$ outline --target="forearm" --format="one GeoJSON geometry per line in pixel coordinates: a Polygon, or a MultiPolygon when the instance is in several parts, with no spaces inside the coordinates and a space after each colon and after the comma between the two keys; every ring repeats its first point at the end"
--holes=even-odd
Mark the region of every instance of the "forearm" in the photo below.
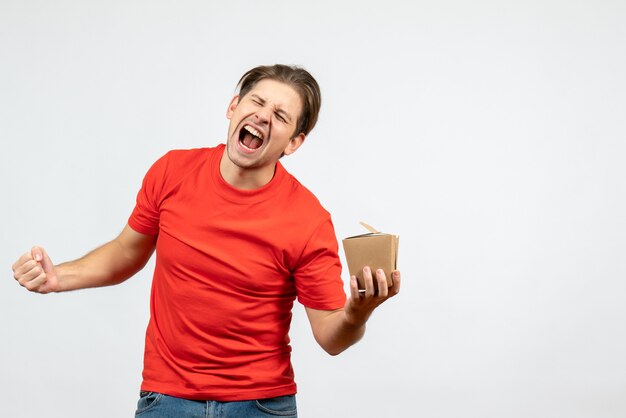
{"type": "Polygon", "coordinates": [[[386,288],[387,282],[383,270],[377,270],[376,275],[379,292],[374,291],[373,280],[369,266],[363,269],[366,286],[365,292],[359,292],[355,275],[350,277],[350,296],[346,302],[344,308],[332,311],[319,310],[307,307],[306,311],[316,340],[325,351],[332,355],[337,355],[360,340],[364,335],[367,321],[375,309],[383,302],[399,293],[400,287],[400,271],[393,271],[394,285],[390,288],[386,288]]]}
{"type": "Polygon", "coordinates": [[[138,271],[146,263],[140,263],[126,257],[120,243],[117,240],[113,240],[92,251],[86,255],[76,260],[60,264],[55,267],[59,282],[59,292],[88,288],[108,286],[118,284],[124,281],[138,271]]]}
{"type": "Polygon", "coordinates": [[[339,354],[357,342],[363,337],[366,329],[365,322],[355,323],[349,320],[344,309],[333,312],[325,317],[322,322],[320,327],[314,335],[319,345],[327,352],[332,355],[339,354]]]}
{"type": "Polygon", "coordinates": [[[118,237],[96,249],[79,259],[69,262],[60,264],[54,268],[58,281],[58,291],[66,291],[86,288],[108,286],[121,283],[143,268],[154,251],[157,237],[138,233],[127,225],[118,237]]]}

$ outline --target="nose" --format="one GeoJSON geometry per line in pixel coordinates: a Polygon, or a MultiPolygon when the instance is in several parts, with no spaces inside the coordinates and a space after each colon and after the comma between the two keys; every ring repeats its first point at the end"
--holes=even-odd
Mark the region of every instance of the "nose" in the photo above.
{"type": "Polygon", "coordinates": [[[255,119],[257,123],[264,124],[268,124],[271,118],[271,111],[266,105],[265,107],[258,109],[255,114],[255,119]]]}

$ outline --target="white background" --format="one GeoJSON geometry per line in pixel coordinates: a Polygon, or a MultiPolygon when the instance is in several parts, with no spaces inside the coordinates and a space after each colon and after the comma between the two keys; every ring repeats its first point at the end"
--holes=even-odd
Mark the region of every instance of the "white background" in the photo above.
{"type": "Polygon", "coordinates": [[[283,164],[317,195],[333,216],[339,238],[360,233],[359,219],[401,236],[399,265],[404,277],[402,293],[375,312],[364,340],[338,357],[327,356],[314,342],[301,306],[296,304],[292,333],[300,417],[626,417],[626,142],[626,7],[623,1],[296,1],[67,1],[0,0],[0,265],[4,272],[0,285],[0,399],[3,417],[121,417],[133,415],[139,389],[152,265],[118,287],[44,296],[29,293],[12,280],[11,264],[35,243],[46,247],[55,262],[74,259],[116,236],[125,224],[143,176],[151,163],[169,149],[211,146],[224,141],[227,127],[225,111],[240,75],[253,66],[278,62],[305,66],[322,85],[323,105],[319,123],[302,148],[283,164]]]}

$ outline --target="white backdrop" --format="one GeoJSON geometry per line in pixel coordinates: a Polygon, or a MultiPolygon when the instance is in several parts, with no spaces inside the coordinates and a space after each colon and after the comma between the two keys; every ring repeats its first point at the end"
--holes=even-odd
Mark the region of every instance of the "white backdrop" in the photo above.
{"type": "Polygon", "coordinates": [[[5,271],[0,284],[0,398],[3,417],[121,417],[133,415],[139,387],[152,265],[118,287],[44,296],[29,293],[12,280],[10,265],[35,243],[45,246],[56,263],[78,257],[115,236],[125,224],[144,173],[153,161],[169,149],[211,146],[223,141],[227,130],[226,107],[239,77],[252,66],[277,63],[299,64],[311,71],[321,84],[324,102],[318,125],[302,148],[283,162],[331,211],[339,238],[361,232],[359,219],[401,236],[399,264],[404,277],[402,293],[375,312],[364,340],[338,357],[327,356],[314,342],[301,306],[296,306],[292,332],[300,417],[626,417],[626,185],[626,24],[624,1],[329,1],[66,1],[0,0],[0,264],[5,271]]]}

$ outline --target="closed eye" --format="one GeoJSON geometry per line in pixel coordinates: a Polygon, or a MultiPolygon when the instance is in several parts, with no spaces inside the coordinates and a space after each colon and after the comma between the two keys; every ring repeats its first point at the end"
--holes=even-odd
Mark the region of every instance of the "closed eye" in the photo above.
{"type": "Polygon", "coordinates": [[[265,100],[259,96],[255,94],[251,94],[250,99],[253,103],[257,105],[262,106],[265,104],[265,100]]]}

